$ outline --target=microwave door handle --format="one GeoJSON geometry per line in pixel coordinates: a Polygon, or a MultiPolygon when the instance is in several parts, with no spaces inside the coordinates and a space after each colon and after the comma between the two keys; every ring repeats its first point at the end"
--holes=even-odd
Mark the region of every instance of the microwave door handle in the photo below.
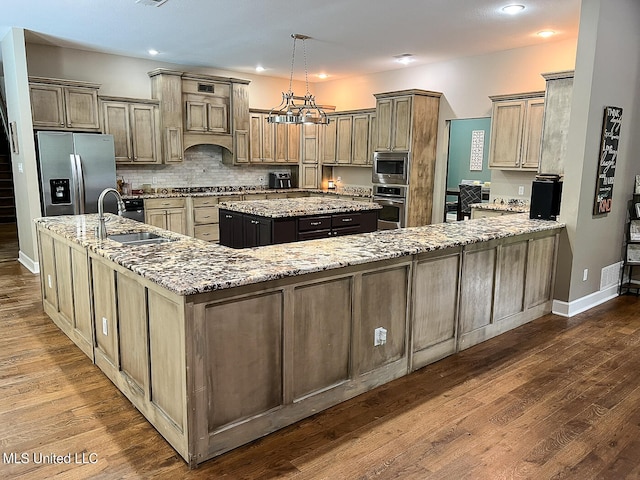
{"type": "Polygon", "coordinates": [[[79,154],[74,155],[75,159],[77,175],[78,197],[79,213],[84,215],[85,211],[85,195],[84,174],[83,169],[82,160],[79,154]]]}

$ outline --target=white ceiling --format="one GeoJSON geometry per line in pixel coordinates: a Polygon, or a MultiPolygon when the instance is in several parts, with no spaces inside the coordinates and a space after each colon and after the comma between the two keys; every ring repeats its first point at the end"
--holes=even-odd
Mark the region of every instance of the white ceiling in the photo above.
{"type": "MultiPolygon", "coordinates": [[[[292,32],[312,36],[306,43],[308,68],[311,82],[318,81],[314,74],[327,72],[332,79],[402,68],[392,57],[407,53],[415,55],[416,65],[522,47],[547,42],[577,38],[581,0],[212,0],[169,0],[160,6],[147,6],[132,0],[0,0],[0,39],[13,26],[30,30],[28,41],[143,58],[149,58],[147,50],[151,48],[160,51],[155,60],[189,66],[210,67],[254,74],[257,64],[266,67],[264,75],[288,78],[291,66],[292,32]],[[500,10],[510,3],[519,3],[527,7],[521,14],[511,17],[500,10]],[[552,29],[558,34],[546,40],[537,37],[537,31],[552,29]]],[[[298,43],[296,48],[295,79],[304,79],[302,44],[298,43]]]]}

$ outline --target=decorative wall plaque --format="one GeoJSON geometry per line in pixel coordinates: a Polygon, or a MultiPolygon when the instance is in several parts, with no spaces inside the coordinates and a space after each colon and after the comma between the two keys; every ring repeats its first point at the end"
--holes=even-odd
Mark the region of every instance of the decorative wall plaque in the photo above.
{"type": "Polygon", "coordinates": [[[604,110],[600,155],[598,165],[598,176],[596,182],[596,191],[595,193],[593,215],[598,215],[607,213],[611,211],[615,170],[617,158],[622,116],[622,108],[619,107],[607,106],[604,110]]]}
{"type": "Polygon", "coordinates": [[[483,171],[484,141],[484,130],[473,130],[472,133],[471,147],[470,164],[470,171],[483,171]]]}

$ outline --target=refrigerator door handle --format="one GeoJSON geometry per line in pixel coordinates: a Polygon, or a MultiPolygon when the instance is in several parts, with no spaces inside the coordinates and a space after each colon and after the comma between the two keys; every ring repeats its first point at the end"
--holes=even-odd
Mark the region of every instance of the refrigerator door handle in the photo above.
{"type": "Polygon", "coordinates": [[[74,154],[70,154],[70,158],[72,179],[72,190],[71,194],[73,201],[73,214],[80,214],[78,201],[79,197],[79,193],[78,184],[79,186],[77,166],[75,156],[74,154]]]}
{"type": "Polygon", "coordinates": [[[75,158],[75,167],[76,183],[78,187],[78,199],[77,206],[79,211],[77,213],[81,214],[85,214],[85,195],[84,174],[83,170],[82,159],[80,155],[76,154],[71,156],[75,158]]]}

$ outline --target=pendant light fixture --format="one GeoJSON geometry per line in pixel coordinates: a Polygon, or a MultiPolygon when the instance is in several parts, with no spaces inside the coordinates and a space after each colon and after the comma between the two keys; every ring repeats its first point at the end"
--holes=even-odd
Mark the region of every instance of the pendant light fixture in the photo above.
{"type": "Polygon", "coordinates": [[[292,34],[293,42],[293,47],[290,78],[289,88],[288,92],[282,92],[282,102],[270,111],[267,118],[267,123],[300,124],[317,124],[326,125],[330,122],[324,111],[316,105],[314,96],[310,94],[309,89],[306,54],[305,40],[311,38],[301,34],[292,34]],[[303,45],[303,49],[305,72],[306,94],[303,96],[295,96],[292,90],[293,73],[294,69],[296,41],[301,40],[303,45]]]}

